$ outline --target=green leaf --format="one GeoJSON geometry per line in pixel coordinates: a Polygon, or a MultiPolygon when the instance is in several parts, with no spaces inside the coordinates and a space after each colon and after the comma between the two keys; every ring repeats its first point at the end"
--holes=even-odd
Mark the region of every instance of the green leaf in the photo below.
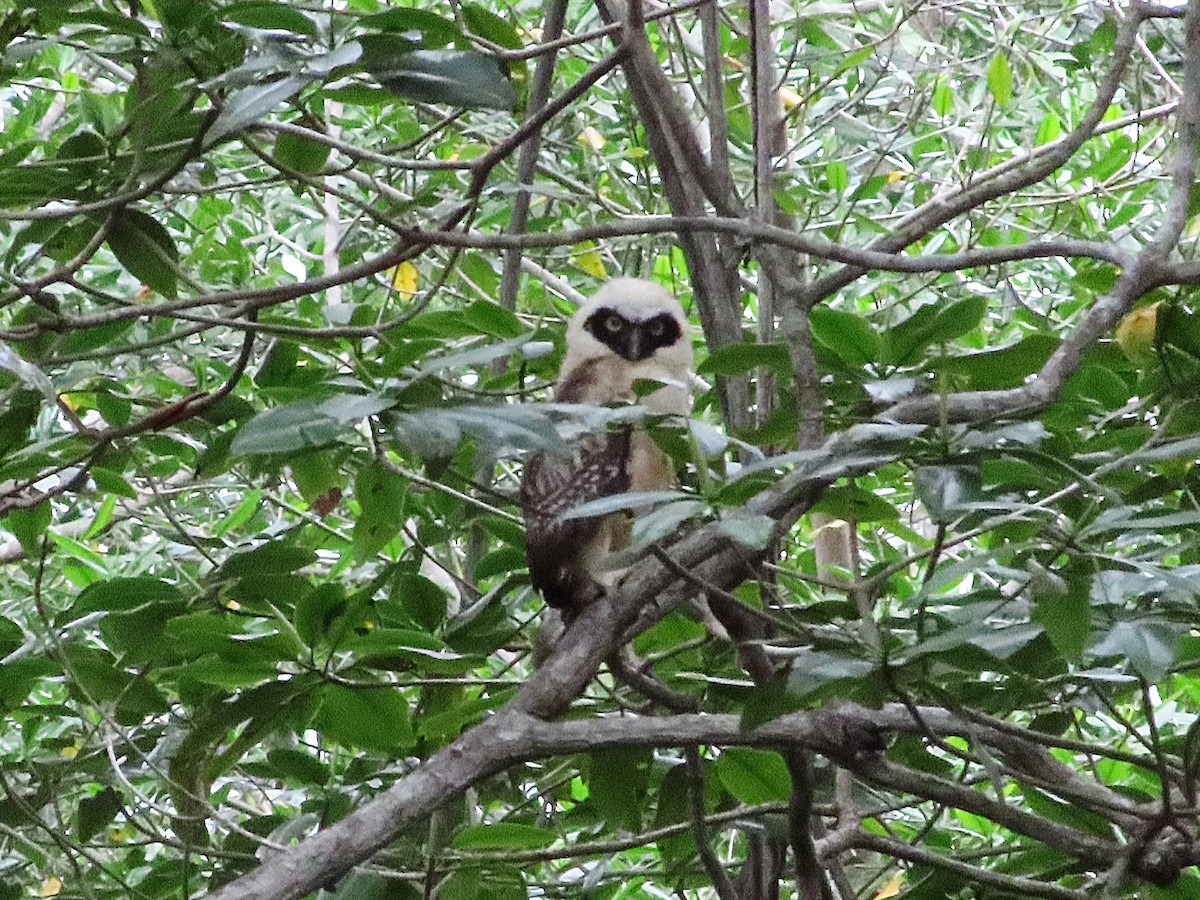
{"type": "Polygon", "coordinates": [[[377,461],[373,460],[360,468],[355,480],[354,496],[360,507],[360,520],[393,526],[392,535],[398,530],[405,517],[405,504],[409,483],[405,477],[377,461]]]}
{"type": "Polygon", "coordinates": [[[481,300],[470,304],[462,314],[465,321],[475,326],[479,333],[501,338],[516,338],[527,333],[527,329],[515,313],[493,302],[481,300]]]}
{"type": "Polygon", "coordinates": [[[257,122],[284,102],[297,94],[316,78],[292,75],[262,84],[255,84],[237,91],[229,97],[221,111],[205,134],[203,145],[206,150],[225,137],[257,122]]]}
{"type": "Polygon", "coordinates": [[[859,367],[877,361],[879,353],[879,342],[874,330],[864,318],[855,314],[822,306],[813,310],[810,319],[813,337],[850,366],[859,367]]]}
{"type": "Polygon", "coordinates": [[[305,784],[324,785],[329,781],[329,768],[309,753],[294,748],[273,748],[267,754],[267,763],[285,777],[293,779],[305,784]]]}
{"type": "Polygon", "coordinates": [[[221,19],[255,29],[288,31],[312,38],[319,36],[315,23],[302,13],[281,2],[270,2],[270,0],[250,0],[250,2],[233,3],[219,10],[221,19]]]}
{"type": "Polygon", "coordinates": [[[703,513],[707,506],[703,501],[689,499],[665,504],[635,518],[632,528],[632,539],[635,545],[642,545],[654,542],[676,531],[682,523],[703,513]]]}
{"type": "Polygon", "coordinates": [[[77,819],[76,838],[81,842],[89,842],[113,821],[122,808],[120,797],[112,787],[106,787],[98,793],[84,798],[79,803],[77,819]]]}
{"type": "Polygon", "coordinates": [[[1023,384],[1027,376],[1039,371],[1059,345],[1059,340],[1050,334],[1033,333],[1023,336],[1017,343],[1008,346],[941,358],[935,361],[932,367],[935,371],[965,376],[971,388],[977,390],[986,390],[1017,387],[1023,384]]]}
{"type": "Polygon", "coordinates": [[[843,194],[849,187],[849,175],[847,167],[845,163],[839,160],[835,160],[826,163],[825,169],[826,175],[830,190],[838,194],[843,194]]]}
{"type": "Polygon", "coordinates": [[[983,500],[982,479],[978,466],[954,465],[939,466],[922,466],[913,472],[913,483],[916,496],[928,509],[931,519],[940,524],[948,524],[968,512],[970,504],[983,500]]]}
{"type": "MultiPolygon", "coordinates": [[[[848,657],[817,651],[809,650],[797,656],[787,680],[787,699],[793,702],[825,687],[831,684],[848,680],[864,678],[876,670],[875,664],[867,660],[848,657]]],[[[785,707],[784,711],[790,711],[785,707]]]]}
{"type": "Polygon", "coordinates": [[[980,323],[987,312],[987,298],[980,296],[973,296],[946,305],[938,304],[927,304],[917,309],[910,317],[886,332],[884,338],[887,349],[886,357],[889,362],[899,365],[908,365],[918,361],[921,353],[931,344],[947,342],[970,331],[980,323]]]}
{"type": "Polygon", "coordinates": [[[237,456],[283,453],[328,445],[353,429],[363,418],[380,413],[391,405],[391,401],[372,395],[343,395],[325,400],[308,400],[264,411],[242,425],[230,447],[230,455],[237,456]]]}
{"type": "Polygon", "coordinates": [[[163,296],[175,298],[177,289],[178,251],[173,240],[165,228],[152,217],[137,210],[123,209],[116,214],[107,238],[107,244],[122,266],[133,276],[163,296]]]}
{"type": "Polygon", "coordinates": [[[697,367],[698,374],[737,375],[749,373],[760,367],[769,369],[782,379],[790,379],[792,372],[790,356],[784,344],[734,343],[711,352],[697,367]]]}
{"type": "Polygon", "coordinates": [[[769,546],[775,535],[777,524],[774,519],[766,515],[725,515],[718,520],[718,528],[739,544],[753,550],[762,550],[769,546]]]}
{"type": "Polygon", "coordinates": [[[446,592],[436,584],[422,575],[411,573],[401,573],[396,579],[391,595],[393,600],[398,600],[409,617],[421,627],[431,631],[442,625],[445,620],[447,609],[447,599],[446,592]]]}
{"type": "Polygon", "coordinates": [[[51,521],[52,510],[49,502],[43,501],[28,509],[12,509],[3,520],[4,527],[16,537],[27,558],[35,559],[39,556],[42,538],[51,521]]]}
{"type": "Polygon", "coordinates": [[[1036,607],[1031,618],[1045,629],[1047,636],[1058,652],[1071,662],[1081,662],[1091,634],[1089,597],[1086,589],[1082,591],[1072,590],[1062,594],[1040,596],[1036,598],[1036,607]]]}
{"type": "Polygon", "coordinates": [[[411,745],[412,735],[409,720],[409,705],[399,691],[390,687],[352,689],[344,686],[331,684],[321,688],[321,705],[313,724],[328,738],[346,746],[392,753],[411,745]]]}
{"type": "Polygon", "coordinates": [[[290,543],[285,540],[274,540],[248,551],[229,556],[215,573],[214,578],[231,579],[254,575],[291,573],[307,566],[316,561],[317,555],[313,550],[290,543]]]}
{"type": "Polygon", "coordinates": [[[360,23],[363,27],[377,30],[404,33],[416,32],[421,35],[422,43],[427,49],[445,46],[463,36],[462,32],[456,22],[426,10],[415,8],[395,8],[361,18],[360,23]]]}
{"type": "Polygon", "coordinates": [[[396,55],[373,54],[363,62],[370,73],[375,76],[383,87],[399,95],[419,102],[443,104],[458,107],[510,110],[515,105],[516,96],[511,84],[498,62],[491,56],[472,50],[417,50],[396,55]]]}
{"type": "Polygon", "coordinates": [[[608,496],[573,507],[562,515],[562,520],[567,520],[606,515],[610,513],[674,501],[687,501],[696,500],[694,496],[681,491],[647,491],[643,492],[631,492],[608,496]]]}
{"type": "Polygon", "coordinates": [[[588,773],[589,802],[610,827],[636,831],[641,827],[643,809],[653,756],[649,749],[636,748],[595,750],[590,754],[591,762],[588,773]]]}
{"type": "Polygon", "coordinates": [[[954,93],[946,76],[941,75],[936,82],[931,102],[934,112],[941,117],[946,117],[953,111],[954,105],[953,101],[954,93]]]}
{"type": "Polygon", "coordinates": [[[183,596],[177,587],[163,580],[146,576],[115,578],[91,584],[82,591],[71,608],[75,617],[94,611],[130,611],[145,607],[171,604],[182,601],[183,596]]]}
{"type": "Polygon", "coordinates": [[[335,583],[322,583],[296,601],[293,623],[300,638],[310,646],[314,646],[326,635],[333,620],[346,610],[346,599],[343,587],[335,583]]]}
{"type": "Polygon", "coordinates": [[[1062,125],[1061,120],[1055,111],[1049,111],[1044,117],[1039,125],[1035,138],[1035,145],[1040,145],[1052,142],[1062,135],[1062,125]]]}
{"type": "Polygon", "coordinates": [[[968,642],[999,660],[1007,659],[1041,635],[1045,631],[1039,623],[1022,623],[990,629],[971,638],[968,642]]]}
{"type": "Polygon", "coordinates": [[[428,408],[412,413],[395,413],[389,420],[399,441],[424,459],[431,460],[444,459],[453,455],[464,436],[472,437],[495,456],[511,456],[523,450],[553,450],[561,448],[562,442],[547,412],[536,404],[498,404],[487,406],[455,406],[444,408],[428,408]]]}
{"type": "Polygon", "coordinates": [[[742,804],[753,805],[769,802],[787,800],[791,791],[791,778],[783,758],[777,753],[749,748],[735,748],[724,749],[715,764],[716,774],[725,790],[742,804]]]}
{"type": "Polygon", "coordinates": [[[498,822],[464,828],[456,835],[452,843],[453,847],[460,850],[535,850],[550,846],[559,838],[555,831],[539,827],[509,822],[498,822]]]}
{"type": "Polygon", "coordinates": [[[818,502],[814,504],[811,511],[825,514],[844,521],[867,522],[894,521],[900,516],[893,504],[856,485],[835,485],[824,492],[818,502]]]}
{"type": "Polygon", "coordinates": [[[998,52],[993,57],[987,69],[987,78],[989,89],[997,104],[1002,106],[1007,104],[1013,96],[1013,82],[1011,69],[1007,54],[1003,52],[998,52]]]}
{"type": "Polygon", "coordinates": [[[479,4],[473,3],[464,3],[461,8],[465,22],[471,32],[493,43],[508,49],[522,49],[523,43],[515,28],[509,23],[479,4]]]}
{"type": "Polygon", "coordinates": [[[331,146],[307,137],[289,132],[282,132],[276,138],[274,148],[275,158],[284,166],[303,174],[312,176],[320,174],[331,153],[331,146]]]}
{"type": "Polygon", "coordinates": [[[1136,620],[1117,622],[1099,643],[1091,647],[1091,655],[1099,657],[1119,655],[1126,657],[1135,670],[1143,677],[1152,682],[1161,681],[1174,661],[1182,626],[1162,620],[1145,618],[1136,620]]]}
{"type": "Polygon", "coordinates": [[[24,644],[25,640],[23,631],[15,622],[5,617],[0,617],[0,658],[5,657],[24,644]]]}

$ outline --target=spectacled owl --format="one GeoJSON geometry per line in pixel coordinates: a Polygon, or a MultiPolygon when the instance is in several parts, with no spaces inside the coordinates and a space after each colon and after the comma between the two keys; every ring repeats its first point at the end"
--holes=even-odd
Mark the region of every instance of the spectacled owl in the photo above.
{"type": "MultiPolygon", "coordinates": [[[[629,520],[623,511],[594,517],[563,519],[563,514],[582,504],[614,494],[671,488],[675,482],[673,463],[645,431],[627,426],[606,432],[583,434],[562,453],[543,452],[531,457],[525,468],[520,497],[526,524],[526,554],[532,583],[551,607],[562,609],[567,616],[598,597],[618,576],[608,564],[612,555],[629,544],[629,520]]],[[[675,296],[651,281],[620,277],[607,283],[577,310],[568,325],[565,355],[554,397],[559,402],[599,405],[636,400],[652,413],[689,415],[692,403],[690,384],[693,354],[686,317],[675,296]],[[634,387],[637,381],[660,382],[662,386],[637,400],[634,387]]]]}

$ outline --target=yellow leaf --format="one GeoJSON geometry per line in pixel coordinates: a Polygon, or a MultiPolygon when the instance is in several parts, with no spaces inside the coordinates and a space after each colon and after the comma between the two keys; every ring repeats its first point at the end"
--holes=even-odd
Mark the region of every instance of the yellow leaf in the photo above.
{"type": "Polygon", "coordinates": [[[52,876],[44,881],[38,889],[38,896],[44,898],[54,897],[61,893],[63,886],[61,879],[56,876],[52,876]]]}
{"type": "Polygon", "coordinates": [[[886,178],[886,182],[888,186],[893,186],[902,181],[907,177],[907,173],[899,170],[894,170],[888,174],[886,178]]]}
{"type": "Polygon", "coordinates": [[[410,300],[415,296],[418,285],[418,269],[410,262],[405,261],[392,268],[389,272],[392,289],[402,295],[403,299],[410,300]]]}
{"type": "Polygon", "coordinates": [[[240,611],[241,607],[239,602],[234,599],[230,598],[224,602],[224,606],[228,609],[232,611],[240,611]]]}
{"type": "Polygon", "coordinates": [[[785,109],[789,110],[797,108],[803,104],[803,98],[795,91],[787,87],[780,87],[778,90],[779,97],[785,109]]]}
{"type": "Polygon", "coordinates": [[[904,873],[896,873],[880,891],[874,896],[873,900],[888,900],[899,895],[904,883],[904,873]]]}
{"type": "Polygon", "coordinates": [[[69,760],[76,758],[81,748],[81,741],[76,741],[75,743],[61,747],[59,752],[62,757],[69,760]]]}
{"type": "Polygon", "coordinates": [[[1155,358],[1155,342],[1157,327],[1157,316],[1161,301],[1137,308],[1125,315],[1117,326],[1115,333],[1116,342],[1127,357],[1133,362],[1144,365],[1153,362],[1155,358]]]}
{"type": "Polygon", "coordinates": [[[598,130],[592,126],[587,126],[578,135],[577,140],[582,144],[588,147],[595,152],[599,152],[603,149],[607,142],[605,137],[598,130]]]}
{"type": "Polygon", "coordinates": [[[600,253],[590,241],[575,245],[575,254],[573,260],[579,267],[589,274],[600,279],[608,276],[603,259],[600,253]]]}

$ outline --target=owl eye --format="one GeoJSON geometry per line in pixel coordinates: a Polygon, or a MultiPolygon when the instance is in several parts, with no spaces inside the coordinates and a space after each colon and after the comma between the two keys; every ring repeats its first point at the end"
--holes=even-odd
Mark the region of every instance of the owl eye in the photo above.
{"type": "Polygon", "coordinates": [[[664,322],[660,319],[654,319],[649,324],[649,331],[652,336],[657,338],[663,336],[666,327],[664,322]]]}
{"type": "Polygon", "coordinates": [[[621,317],[615,314],[607,316],[604,320],[604,328],[610,333],[614,334],[623,330],[625,323],[621,317]]]}

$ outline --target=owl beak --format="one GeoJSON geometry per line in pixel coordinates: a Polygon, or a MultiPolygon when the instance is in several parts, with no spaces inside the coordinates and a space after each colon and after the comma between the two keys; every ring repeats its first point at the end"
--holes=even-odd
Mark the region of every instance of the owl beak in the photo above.
{"type": "Polygon", "coordinates": [[[635,362],[639,361],[643,358],[641,354],[641,331],[636,327],[632,327],[627,331],[626,358],[629,362],[635,362]]]}

